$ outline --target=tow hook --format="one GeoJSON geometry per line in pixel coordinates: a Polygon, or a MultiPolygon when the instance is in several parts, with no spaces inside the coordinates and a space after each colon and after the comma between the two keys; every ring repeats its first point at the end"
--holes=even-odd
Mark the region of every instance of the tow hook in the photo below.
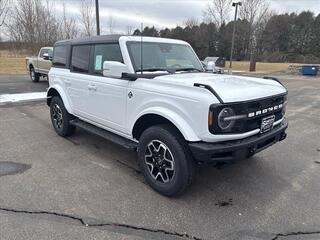
{"type": "Polygon", "coordinates": [[[280,137],[280,140],[278,141],[281,141],[285,139],[286,139],[287,135],[285,132],[283,132],[280,137]]]}
{"type": "Polygon", "coordinates": [[[256,152],[257,148],[255,147],[251,147],[253,148],[250,148],[249,152],[250,154],[254,154],[256,152]]]}

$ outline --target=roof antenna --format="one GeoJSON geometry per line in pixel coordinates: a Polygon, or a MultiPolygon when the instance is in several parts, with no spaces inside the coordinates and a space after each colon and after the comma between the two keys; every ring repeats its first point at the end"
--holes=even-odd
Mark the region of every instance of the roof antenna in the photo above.
{"type": "Polygon", "coordinates": [[[141,70],[140,68],[141,72],[141,76],[143,73],[143,38],[142,34],[143,30],[143,23],[141,23],[141,39],[140,44],[141,42],[140,51],[141,57],[140,55],[141,61],[141,68],[140,66],[141,70]]]}

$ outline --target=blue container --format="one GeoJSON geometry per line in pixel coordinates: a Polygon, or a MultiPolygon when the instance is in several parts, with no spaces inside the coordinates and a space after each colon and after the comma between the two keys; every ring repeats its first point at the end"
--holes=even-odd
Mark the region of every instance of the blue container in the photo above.
{"type": "Polygon", "coordinates": [[[319,67],[315,66],[302,66],[302,74],[305,75],[316,76],[319,70],[319,67]]]}

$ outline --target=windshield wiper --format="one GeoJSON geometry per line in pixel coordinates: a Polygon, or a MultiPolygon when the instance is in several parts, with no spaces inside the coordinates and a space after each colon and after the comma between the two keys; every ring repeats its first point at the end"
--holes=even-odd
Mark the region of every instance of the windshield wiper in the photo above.
{"type": "Polygon", "coordinates": [[[169,73],[173,73],[173,71],[168,69],[162,68],[149,68],[144,69],[139,69],[135,71],[138,72],[152,72],[161,71],[165,71],[169,73]]]}
{"type": "Polygon", "coordinates": [[[181,71],[189,71],[187,72],[191,71],[194,71],[201,72],[203,71],[196,68],[190,67],[186,67],[188,68],[184,68],[174,69],[176,73],[178,70],[178,72],[181,71]]]}

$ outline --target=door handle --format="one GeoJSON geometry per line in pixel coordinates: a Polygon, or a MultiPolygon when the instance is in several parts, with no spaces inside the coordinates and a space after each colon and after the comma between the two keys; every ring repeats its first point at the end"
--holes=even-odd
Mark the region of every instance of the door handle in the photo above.
{"type": "Polygon", "coordinates": [[[65,84],[67,85],[71,85],[71,81],[69,80],[64,80],[65,84]]]}
{"type": "Polygon", "coordinates": [[[90,84],[92,85],[88,85],[88,89],[91,90],[96,91],[97,89],[96,85],[90,84]]]}

